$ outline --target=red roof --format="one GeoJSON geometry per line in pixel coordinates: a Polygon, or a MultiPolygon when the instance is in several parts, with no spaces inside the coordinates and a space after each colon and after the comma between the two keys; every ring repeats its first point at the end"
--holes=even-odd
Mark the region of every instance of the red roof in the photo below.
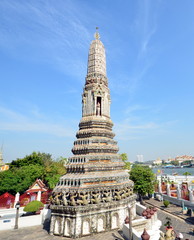
{"type": "Polygon", "coordinates": [[[0,196],[0,200],[7,198],[14,199],[16,199],[14,198],[16,197],[11,194],[7,192],[5,193],[0,196]]]}
{"type": "Polygon", "coordinates": [[[42,192],[46,192],[48,189],[44,183],[43,183],[41,179],[36,179],[36,180],[29,188],[26,192],[32,192],[30,193],[35,192],[41,191],[42,192]]]}

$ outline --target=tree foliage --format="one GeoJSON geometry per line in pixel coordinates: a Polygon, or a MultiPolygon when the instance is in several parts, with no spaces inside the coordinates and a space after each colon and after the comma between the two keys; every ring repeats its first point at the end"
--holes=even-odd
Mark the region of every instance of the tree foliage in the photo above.
{"type": "Polygon", "coordinates": [[[154,186],[156,182],[156,179],[154,174],[151,169],[147,166],[138,165],[134,165],[132,169],[131,170],[130,174],[130,178],[134,183],[134,191],[140,195],[138,196],[145,196],[146,194],[150,194],[154,192],[154,186]]]}
{"type": "Polygon", "coordinates": [[[188,176],[192,174],[189,172],[184,172],[183,174],[184,176],[188,176]]]}
{"type": "MultiPolygon", "coordinates": [[[[43,165],[43,158],[45,161],[44,156],[47,154],[43,153],[39,153],[33,152],[32,154],[28,155],[25,157],[21,159],[18,158],[18,159],[11,162],[10,165],[10,169],[17,168],[24,166],[33,165],[43,165]]],[[[51,156],[49,153],[48,156],[49,154],[51,158],[51,156]]]]}
{"type": "Polygon", "coordinates": [[[126,153],[122,153],[121,155],[120,153],[120,156],[123,162],[124,162],[128,161],[128,157],[126,153]]]}
{"type": "Polygon", "coordinates": [[[12,194],[14,194],[17,192],[23,193],[25,191],[30,187],[37,178],[43,180],[50,189],[54,188],[58,181],[61,175],[65,175],[66,171],[64,164],[65,159],[61,157],[57,162],[53,160],[50,154],[44,153],[39,153],[33,152],[32,154],[28,155],[23,158],[12,161],[10,165],[10,169],[6,171],[0,172],[0,194],[1,194],[7,191],[12,194]]]}
{"type": "Polygon", "coordinates": [[[130,170],[131,169],[131,165],[129,161],[128,163],[128,157],[126,153],[122,153],[121,155],[120,153],[120,156],[122,160],[125,164],[124,169],[130,170]]]}
{"type": "Polygon", "coordinates": [[[171,161],[171,164],[175,166],[179,166],[179,161],[175,160],[176,161],[171,161]]]}

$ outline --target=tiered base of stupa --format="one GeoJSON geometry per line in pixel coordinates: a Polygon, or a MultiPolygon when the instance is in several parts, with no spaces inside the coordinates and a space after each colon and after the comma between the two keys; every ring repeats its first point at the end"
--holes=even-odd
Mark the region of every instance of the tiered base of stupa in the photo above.
{"type": "Polygon", "coordinates": [[[67,167],[67,174],[61,177],[53,192],[51,200],[51,208],[52,212],[50,230],[51,234],[74,238],[110,230],[121,228],[128,213],[128,206],[135,205],[135,200],[136,196],[133,193],[133,182],[129,180],[129,174],[123,168],[124,164],[118,153],[117,141],[113,140],[114,134],[112,131],[112,122],[108,117],[95,116],[91,117],[82,118],[77,135],[77,139],[74,143],[72,151],[75,154],[70,158],[67,167]]]}
{"type": "Polygon", "coordinates": [[[70,206],[56,205],[52,205],[52,212],[50,230],[50,234],[58,235],[71,238],[77,238],[101,232],[110,231],[110,230],[122,228],[125,219],[128,214],[128,209],[129,203],[135,211],[135,195],[133,195],[119,201],[103,202],[96,204],[89,204],[85,206],[70,206]]]}

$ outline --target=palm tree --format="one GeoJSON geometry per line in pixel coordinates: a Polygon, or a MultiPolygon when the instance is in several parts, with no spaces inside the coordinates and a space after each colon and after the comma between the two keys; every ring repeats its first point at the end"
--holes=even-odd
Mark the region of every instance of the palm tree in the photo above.
{"type": "Polygon", "coordinates": [[[186,172],[182,174],[185,176],[186,176],[186,182],[187,180],[188,175],[192,175],[191,174],[190,172],[186,172]]]}

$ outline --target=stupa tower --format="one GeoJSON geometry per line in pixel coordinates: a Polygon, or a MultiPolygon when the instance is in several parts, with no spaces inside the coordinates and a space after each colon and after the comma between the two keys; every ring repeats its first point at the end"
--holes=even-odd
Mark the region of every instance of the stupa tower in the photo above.
{"type": "Polygon", "coordinates": [[[67,173],[61,177],[59,182],[53,191],[51,203],[51,208],[52,212],[50,232],[51,234],[74,238],[122,227],[124,220],[128,214],[128,206],[130,203],[133,212],[136,197],[133,193],[133,182],[129,179],[129,175],[123,168],[124,164],[117,153],[118,149],[117,142],[113,139],[115,135],[112,131],[113,124],[110,118],[110,92],[108,86],[108,80],[106,74],[106,62],[105,49],[98,32],[95,32],[95,39],[91,43],[89,51],[87,74],[82,97],[82,118],[79,125],[79,130],[76,135],[77,139],[74,143],[72,151],[74,155],[70,158],[67,167],[67,173]]]}

